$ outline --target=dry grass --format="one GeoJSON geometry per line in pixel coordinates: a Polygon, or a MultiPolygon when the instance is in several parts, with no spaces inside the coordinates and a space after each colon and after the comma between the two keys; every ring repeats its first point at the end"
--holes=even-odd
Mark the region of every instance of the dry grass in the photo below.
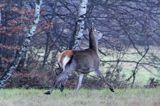
{"type": "Polygon", "coordinates": [[[71,90],[66,90],[62,93],[56,90],[53,94],[49,96],[43,94],[44,90],[38,90],[32,89],[28,90],[20,89],[13,89],[7,90],[9,89],[1,90],[0,91],[0,106],[160,106],[160,88],[156,88],[158,89],[134,89],[120,90],[116,90],[116,93],[111,93],[110,91],[106,90],[91,90],[81,89],[80,92],[76,93],[75,91],[71,90]]]}

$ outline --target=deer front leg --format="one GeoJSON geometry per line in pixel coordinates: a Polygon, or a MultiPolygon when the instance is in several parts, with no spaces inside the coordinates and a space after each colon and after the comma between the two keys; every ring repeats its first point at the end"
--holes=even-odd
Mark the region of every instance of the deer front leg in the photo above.
{"type": "Polygon", "coordinates": [[[107,85],[112,92],[114,92],[114,89],[109,82],[105,80],[104,76],[102,74],[99,69],[97,70],[95,70],[96,75],[99,77],[101,78],[99,79],[101,79],[106,83],[104,84],[108,84],[107,85]]]}

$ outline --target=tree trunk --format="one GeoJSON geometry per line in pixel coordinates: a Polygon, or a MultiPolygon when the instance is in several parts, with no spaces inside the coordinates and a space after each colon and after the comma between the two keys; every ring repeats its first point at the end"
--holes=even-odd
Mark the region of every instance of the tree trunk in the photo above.
{"type": "Polygon", "coordinates": [[[81,3],[79,9],[78,19],[76,24],[77,26],[76,25],[76,30],[75,37],[72,38],[75,38],[75,44],[73,48],[76,49],[80,49],[81,42],[83,38],[84,25],[85,21],[85,20],[87,9],[88,0],[81,0],[81,3]]]}
{"type": "Polygon", "coordinates": [[[29,49],[31,43],[31,39],[35,32],[40,18],[40,9],[42,2],[42,0],[36,0],[35,12],[34,16],[34,20],[31,26],[31,29],[28,31],[23,43],[23,44],[18,54],[13,62],[5,71],[4,75],[1,77],[0,82],[0,86],[1,88],[5,86],[5,83],[11,76],[16,69],[20,61],[28,50],[28,47],[29,49]]]}
{"type": "Polygon", "coordinates": [[[50,36],[49,38],[50,34],[49,36],[50,32],[47,32],[46,35],[46,40],[45,47],[45,51],[43,59],[42,67],[43,69],[45,65],[47,60],[50,53],[50,49],[51,51],[49,44],[50,36]]]}

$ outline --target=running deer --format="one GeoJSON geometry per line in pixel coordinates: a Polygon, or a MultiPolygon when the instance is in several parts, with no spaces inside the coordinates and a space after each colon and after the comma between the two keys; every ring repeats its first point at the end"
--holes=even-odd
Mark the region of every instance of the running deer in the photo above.
{"type": "Polygon", "coordinates": [[[51,89],[44,94],[51,94],[52,91],[56,88],[60,88],[61,91],[63,91],[64,86],[63,86],[64,84],[67,80],[70,74],[75,71],[81,74],[79,76],[79,81],[77,86],[77,90],[79,90],[81,86],[84,75],[85,74],[87,74],[93,71],[97,74],[96,75],[106,83],[111,91],[114,92],[114,90],[112,86],[106,81],[104,77],[100,71],[99,68],[100,60],[98,54],[98,40],[101,39],[101,38],[103,34],[98,31],[94,28],[92,27],[89,32],[89,47],[88,49],[80,50],[65,50],[61,53],[58,53],[56,57],[57,57],[58,64],[59,64],[63,71],[61,73],[56,79],[54,83],[54,85],[51,89]]]}

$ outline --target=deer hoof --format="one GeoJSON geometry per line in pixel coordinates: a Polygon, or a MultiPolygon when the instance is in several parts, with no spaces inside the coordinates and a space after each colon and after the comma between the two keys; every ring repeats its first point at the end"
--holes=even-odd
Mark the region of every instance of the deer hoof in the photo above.
{"type": "Polygon", "coordinates": [[[50,95],[52,93],[49,91],[47,91],[43,94],[50,95]]]}

